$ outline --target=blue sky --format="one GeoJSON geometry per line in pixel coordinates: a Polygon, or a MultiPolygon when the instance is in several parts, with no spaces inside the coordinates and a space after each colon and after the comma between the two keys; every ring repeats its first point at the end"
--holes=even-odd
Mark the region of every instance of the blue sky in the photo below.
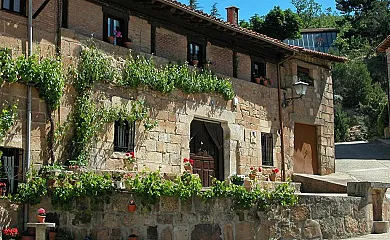
{"type": "MultiPolygon", "coordinates": [[[[217,7],[222,18],[226,19],[226,12],[225,7],[233,5],[240,8],[239,13],[239,19],[245,19],[247,20],[256,13],[260,15],[264,15],[268,13],[274,6],[279,5],[283,9],[291,8],[293,11],[295,10],[291,3],[291,0],[280,0],[276,1],[268,0],[198,0],[199,4],[202,8],[203,11],[209,13],[212,5],[217,1],[217,7]]],[[[335,0],[317,0],[316,2],[322,5],[323,9],[330,7],[335,11],[335,0]]],[[[188,4],[190,2],[187,0],[178,0],[184,4],[188,4]]]]}

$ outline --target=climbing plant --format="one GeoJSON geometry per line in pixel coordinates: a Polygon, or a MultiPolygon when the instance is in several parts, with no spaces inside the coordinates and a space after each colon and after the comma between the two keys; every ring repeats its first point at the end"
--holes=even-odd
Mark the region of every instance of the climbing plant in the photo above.
{"type": "MultiPolygon", "coordinates": [[[[11,128],[14,125],[17,118],[17,103],[16,103],[12,105],[7,104],[3,104],[3,107],[0,112],[0,141],[3,141],[6,134],[11,128]]],[[[0,159],[2,155],[2,151],[0,151],[0,159]]]]}

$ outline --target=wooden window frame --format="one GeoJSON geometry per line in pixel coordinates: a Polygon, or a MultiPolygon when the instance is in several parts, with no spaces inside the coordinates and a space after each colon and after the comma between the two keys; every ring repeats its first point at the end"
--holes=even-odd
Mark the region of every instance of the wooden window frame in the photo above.
{"type": "Polygon", "coordinates": [[[266,133],[262,132],[261,135],[262,156],[262,165],[268,166],[272,166],[274,165],[273,156],[273,147],[274,149],[273,142],[273,134],[271,133],[266,133]]]}
{"type": "Polygon", "coordinates": [[[203,67],[204,63],[206,63],[206,50],[207,42],[206,40],[190,36],[188,36],[187,39],[188,39],[187,50],[187,60],[189,64],[189,65],[193,65],[192,60],[192,58],[190,50],[190,45],[193,44],[198,45],[200,48],[200,54],[199,54],[197,67],[203,67]]]}
{"type": "Polygon", "coordinates": [[[122,45],[123,42],[129,41],[128,33],[129,19],[129,15],[127,12],[123,12],[119,10],[103,6],[103,41],[108,42],[108,19],[110,18],[119,21],[121,26],[121,32],[122,36],[121,43],[116,45],[122,45]]]}
{"type": "Polygon", "coordinates": [[[267,74],[267,64],[265,60],[258,58],[251,57],[251,79],[254,83],[256,77],[265,77],[267,74]],[[263,65],[263,69],[260,73],[260,69],[258,74],[257,72],[256,74],[256,65],[260,66],[263,65]]]}
{"type": "Polygon", "coordinates": [[[135,122],[123,121],[115,121],[114,126],[114,151],[117,152],[125,152],[134,151],[135,147],[135,122]],[[124,136],[125,134],[125,141],[124,145],[120,145],[119,140],[119,132],[121,131],[125,131],[124,136]],[[120,129],[120,128],[124,128],[125,129],[120,129]]]}
{"type": "Polygon", "coordinates": [[[4,6],[5,0],[2,0],[1,9],[13,13],[21,15],[26,16],[26,0],[19,0],[20,1],[20,11],[15,11],[14,8],[14,2],[18,0],[8,0],[10,5],[10,8],[5,8],[4,6]]]}

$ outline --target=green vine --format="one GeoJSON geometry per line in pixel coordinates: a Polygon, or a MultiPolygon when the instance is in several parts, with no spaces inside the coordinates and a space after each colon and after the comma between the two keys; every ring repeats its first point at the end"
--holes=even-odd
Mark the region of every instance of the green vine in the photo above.
{"type": "Polygon", "coordinates": [[[17,105],[16,103],[12,105],[4,105],[3,103],[3,108],[0,112],[0,141],[2,141],[6,135],[6,134],[11,128],[14,125],[18,115],[17,112],[17,105]]]}

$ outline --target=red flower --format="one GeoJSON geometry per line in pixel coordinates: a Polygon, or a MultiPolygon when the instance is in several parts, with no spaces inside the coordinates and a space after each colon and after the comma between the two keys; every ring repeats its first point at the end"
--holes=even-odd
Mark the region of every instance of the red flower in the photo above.
{"type": "Polygon", "coordinates": [[[280,169],[276,168],[271,171],[276,174],[280,171],[278,170],[280,169]]]}
{"type": "Polygon", "coordinates": [[[134,152],[130,152],[131,158],[135,158],[135,156],[134,152]]]}
{"type": "Polygon", "coordinates": [[[12,228],[6,227],[8,228],[4,228],[2,231],[2,232],[4,236],[15,237],[20,234],[19,233],[19,232],[17,228],[12,228]]]}
{"type": "Polygon", "coordinates": [[[262,168],[260,166],[258,169],[259,172],[262,172],[262,168]]]}
{"type": "Polygon", "coordinates": [[[183,160],[184,164],[185,163],[189,162],[189,159],[185,158],[183,160]]]}
{"type": "Polygon", "coordinates": [[[130,156],[130,153],[128,152],[127,151],[125,155],[128,157],[130,156]]]}
{"type": "Polygon", "coordinates": [[[187,160],[189,161],[189,162],[193,167],[194,164],[194,160],[192,159],[187,160]]]}
{"type": "Polygon", "coordinates": [[[250,167],[251,172],[253,169],[254,171],[254,167],[250,167]]]}

